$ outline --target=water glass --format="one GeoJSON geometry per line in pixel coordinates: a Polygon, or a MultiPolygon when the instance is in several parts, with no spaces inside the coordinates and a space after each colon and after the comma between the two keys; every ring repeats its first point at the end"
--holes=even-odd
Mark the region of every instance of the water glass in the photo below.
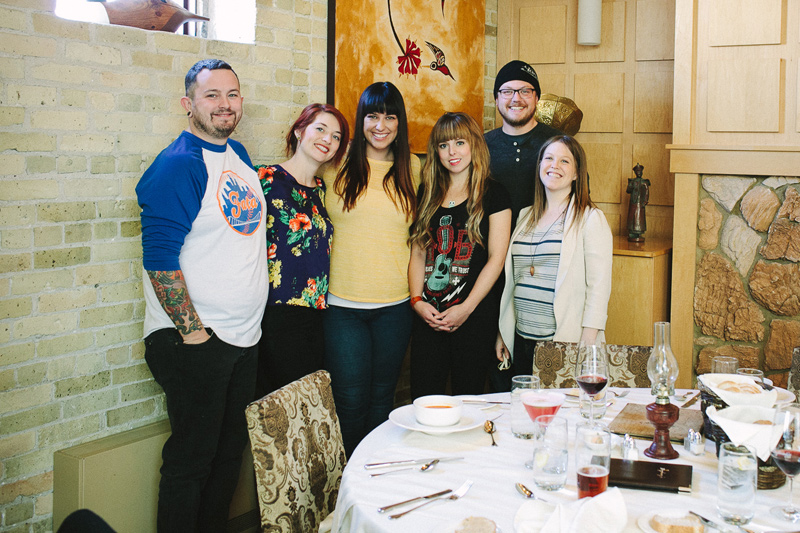
{"type": "Polygon", "coordinates": [[[529,375],[521,375],[512,377],[511,394],[511,427],[512,433],[515,437],[523,439],[532,439],[534,436],[534,423],[528,415],[521,398],[522,393],[532,390],[538,390],[540,387],[540,381],[537,376],[529,375]]]}
{"type": "Polygon", "coordinates": [[[568,463],[568,427],[567,420],[563,418],[558,418],[554,415],[543,415],[536,418],[535,424],[536,432],[532,465],[534,483],[538,488],[549,491],[561,490],[566,482],[568,463]]]}
{"type": "Polygon", "coordinates": [[[606,391],[602,391],[593,398],[588,395],[582,390],[580,390],[579,402],[580,406],[579,410],[582,417],[588,420],[593,415],[593,420],[597,420],[601,419],[606,415],[607,405],[606,391]]]}
{"type": "Polygon", "coordinates": [[[753,517],[754,513],[757,482],[757,458],[753,449],[746,446],[737,446],[730,442],[721,444],[718,468],[718,492],[717,509],[718,513],[726,522],[737,525],[748,524],[753,517]]]}
{"type": "Polygon", "coordinates": [[[575,447],[578,493],[579,498],[592,497],[607,490],[611,455],[611,435],[606,425],[589,422],[578,426],[576,432],[576,443],[575,447]]]}
{"type": "Polygon", "coordinates": [[[712,358],[711,367],[711,373],[736,374],[738,367],[738,358],[727,356],[716,356],[712,358]]]}
{"type": "Polygon", "coordinates": [[[736,372],[736,374],[741,375],[752,378],[758,386],[763,386],[764,374],[761,370],[753,368],[739,368],[736,372]]]}

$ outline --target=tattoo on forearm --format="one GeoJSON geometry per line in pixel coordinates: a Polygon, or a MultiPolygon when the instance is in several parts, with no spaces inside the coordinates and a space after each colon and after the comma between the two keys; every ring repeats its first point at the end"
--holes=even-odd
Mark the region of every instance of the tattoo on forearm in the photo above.
{"type": "Polygon", "coordinates": [[[169,317],[175,325],[180,334],[185,335],[203,328],[202,323],[193,306],[187,290],[182,271],[148,271],[147,272],[156,294],[157,298],[169,317]]]}

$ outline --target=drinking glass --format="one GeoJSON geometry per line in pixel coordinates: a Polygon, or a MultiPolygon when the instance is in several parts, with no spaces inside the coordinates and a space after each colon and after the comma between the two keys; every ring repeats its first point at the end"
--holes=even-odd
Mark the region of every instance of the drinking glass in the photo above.
{"type": "Polygon", "coordinates": [[[738,446],[729,441],[721,445],[720,450],[718,468],[718,491],[717,512],[723,518],[725,522],[737,525],[748,524],[753,517],[757,484],[757,460],[755,452],[752,448],[745,446],[738,446]]]}
{"type": "Polygon", "coordinates": [[[576,444],[575,448],[578,492],[579,498],[592,497],[607,490],[610,467],[611,449],[611,434],[605,426],[597,424],[591,425],[578,425],[576,432],[576,444]]]}
{"type": "Polygon", "coordinates": [[[562,489],[566,482],[568,463],[568,424],[566,419],[558,418],[554,415],[543,415],[536,418],[535,422],[536,432],[536,439],[534,445],[533,459],[530,464],[533,471],[533,479],[536,486],[544,490],[553,491],[562,489]]]}
{"type": "Polygon", "coordinates": [[[512,433],[515,437],[523,439],[532,439],[534,436],[534,426],[533,421],[528,415],[521,399],[522,394],[526,392],[538,391],[540,387],[540,381],[537,376],[529,375],[520,375],[512,377],[511,394],[511,427],[512,433]]]}
{"type": "Polygon", "coordinates": [[[581,342],[579,345],[575,372],[576,380],[579,386],[591,399],[590,406],[589,421],[590,425],[594,419],[594,401],[600,392],[606,387],[608,380],[608,371],[607,356],[604,343],[586,344],[581,342]]]}
{"type": "Polygon", "coordinates": [[[782,436],[775,449],[770,453],[775,464],[786,474],[790,481],[789,500],[787,506],[772,507],[771,511],[773,515],[790,522],[797,522],[800,518],[800,510],[793,503],[792,494],[793,480],[800,470],[800,403],[793,403],[776,409],[775,424],[782,429],[782,436]]]}
{"type": "Polygon", "coordinates": [[[735,374],[738,368],[738,358],[727,356],[716,356],[712,358],[711,367],[711,373],[735,374]]]}
{"type": "Polygon", "coordinates": [[[751,368],[739,368],[736,372],[737,375],[741,375],[749,377],[753,379],[757,385],[763,387],[764,375],[763,371],[759,369],[751,368]]]}

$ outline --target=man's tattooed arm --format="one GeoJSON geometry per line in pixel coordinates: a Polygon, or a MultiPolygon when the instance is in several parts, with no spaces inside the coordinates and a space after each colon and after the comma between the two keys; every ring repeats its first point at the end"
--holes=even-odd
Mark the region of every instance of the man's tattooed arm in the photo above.
{"type": "Polygon", "coordinates": [[[173,271],[148,271],[148,275],[153,286],[158,300],[165,311],[174,324],[186,343],[191,344],[204,342],[208,336],[190,298],[183,275],[181,270],[173,271]]]}

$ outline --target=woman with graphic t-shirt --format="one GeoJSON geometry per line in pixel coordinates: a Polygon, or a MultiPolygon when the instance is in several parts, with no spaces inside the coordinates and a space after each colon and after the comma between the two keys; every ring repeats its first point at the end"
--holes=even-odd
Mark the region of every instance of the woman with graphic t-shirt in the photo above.
{"type": "Polygon", "coordinates": [[[489,177],[489,154],[481,129],[474,119],[463,113],[445,113],[435,124],[428,142],[427,155],[418,196],[418,215],[410,230],[411,256],[408,269],[411,304],[416,314],[411,341],[411,394],[413,398],[431,394],[443,394],[449,376],[453,395],[482,393],[488,369],[494,358],[495,325],[499,315],[499,289],[494,286],[502,270],[511,230],[511,200],[505,188],[489,177]]]}
{"type": "Polygon", "coordinates": [[[326,301],[333,227],[325,207],[326,186],[321,178],[316,176],[321,166],[330,160],[337,164],[347,151],[348,123],[337,109],[327,104],[311,104],[304,109],[287,134],[286,151],[291,158],[280,165],[257,167],[267,206],[267,226],[268,264],[270,291],[262,324],[256,392],[258,398],[308,374],[323,368],[324,337],[322,327],[323,310],[327,308],[326,301]]]}

